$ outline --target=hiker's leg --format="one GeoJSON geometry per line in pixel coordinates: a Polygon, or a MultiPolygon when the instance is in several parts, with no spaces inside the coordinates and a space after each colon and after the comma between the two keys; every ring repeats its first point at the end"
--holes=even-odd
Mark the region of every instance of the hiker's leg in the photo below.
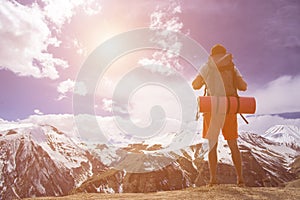
{"type": "Polygon", "coordinates": [[[228,145],[231,151],[232,157],[233,162],[236,170],[237,178],[237,183],[240,184],[244,183],[242,167],[242,161],[241,156],[237,143],[237,139],[232,139],[234,140],[227,140],[228,145]]]}
{"type": "Polygon", "coordinates": [[[216,174],[217,168],[217,142],[212,140],[209,140],[209,151],[208,158],[209,162],[210,178],[210,184],[216,184],[217,182],[216,174]]]}

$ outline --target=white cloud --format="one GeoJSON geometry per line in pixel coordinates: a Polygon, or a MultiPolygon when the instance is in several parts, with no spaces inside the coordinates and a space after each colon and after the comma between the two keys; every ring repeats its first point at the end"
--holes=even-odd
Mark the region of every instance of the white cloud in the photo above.
{"type": "Polygon", "coordinates": [[[71,92],[74,90],[75,82],[69,79],[68,78],[67,80],[60,82],[57,88],[57,90],[59,93],[60,94],[57,100],[61,100],[66,97],[66,93],[71,92]]]}
{"type": "Polygon", "coordinates": [[[56,79],[59,77],[57,67],[61,67],[65,68],[68,67],[67,62],[58,58],[54,58],[52,54],[46,52],[49,45],[57,46],[59,43],[55,37],[52,37],[51,32],[47,24],[42,11],[37,4],[33,4],[30,6],[24,6],[15,2],[15,3],[8,1],[1,1],[0,4],[0,39],[1,37],[0,44],[1,47],[0,52],[0,65],[5,68],[10,70],[22,76],[32,76],[36,78],[40,78],[47,77],[51,79],[56,79]]]}
{"type": "Polygon", "coordinates": [[[265,86],[259,89],[252,94],[256,98],[257,104],[257,114],[268,114],[277,113],[292,112],[296,112],[300,111],[300,106],[299,102],[300,98],[300,94],[299,90],[300,84],[300,75],[296,76],[283,76],[269,83],[265,86]]]}
{"type": "Polygon", "coordinates": [[[104,98],[102,100],[102,110],[112,113],[116,116],[116,115],[123,114],[128,114],[128,110],[123,107],[119,105],[114,101],[112,99],[104,98]],[[114,112],[116,113],[113,113],[114,112]]]}
{"type": "Polygon", "coordinates": [[[181,31],[182,27],[183,27],[183,23],[182,23],[177,15],[179,13],[181,13],[181,7],[178,1],[171,1],[170,4],[166,4],[169,6],[165,8],[160,8],[158,7],[150,16],[151,21],[150,25],[150,29],[158,30],[157,29],[172,31],[177,32],[181,31]]]}
{"type": "Polygon", "coordinates": [[[76,8],[82,7],[85,13],[89,15],[94,15],[99,13],[101,9],[100,3],[96,1],[98,0],[63,0],[65,1],[57,0],[41,0],[45,3],[44,10],[46,17],[59,27],[61,27],[64,23],[69,22],[75,13],[76,12],[76,8]]]}
{"type": "Polygon", "coordinates": [[[79,40],[75,38],[75,40],[74,38],[71,42],[75,49],[78,49],[76,50],[77,54],[84,56],[87,56],[87,49],[81,44],[79,40]]]}
{"type": "Polygon", "coordinates": [[[102,9],[102,7],[99,2],[98,0],[84,0],[86,1],[82,1],[86,4],[83,7],[84,12],[88,15],[95,15],[99,13],[102,9]]]}
{"type": "Polygon", "coordinates": [[[85,84],[85,83],[82,82],[78,82],[75,84],[74,93],[79,95],[84,96],[88,93],[87,88],[85,84]]]}
{"type": "Polygon", "coordinates": [[[42,113],[44,112],[42,112],[38,109],[34,109],[34,113],[40,115],[44,114],[42,113]]]}
{"type": "MultiPolygon", "coordinates": [[[[118,126],[115,122],[114,117],[106,117],[87,115],[81,115],[75,116],[68,114],[53,114],[51,115],[33,115],[26,119],[22,120],[18,122],[12,122],[15,123],[28,123],[44,125],[45,124],[51,125],[57,128],[61,131],[70,136],[79,137],[86,141],[97,143],[105,143],[105,141],[113,140],[117,142],[128,143],[134,142],[129,138],[125,140],[124,135],[121,131],[118,126]],[[95,124],[94,121],[95,117],[98,123],[95,124]],[[78,132],[78,128],[81,132],[78,132]]],[[[0,119],[0,123],[13,123],[11,122],[7,122],[0,119]]]]}
{"type": "Polygon", "coordinates": [[[177,14],[181,13],[181,8],[180,4],[176,1],[170,1],[170,4],[166,4],[167,7],[161,8],[158,7],[150,16],[150,24],[149,29],[157,31],[157,36],[154,38],[152,38],[152,41],[159,45],[162,50],[157,51],[153,54],[151,58],[144,58],[139,61],[140,65],[153,72],[158,72],[165,75],[171,75],[177,72],[174,70],[181,71],[182,67],[179,62],[179,56],[182,45],[178,38],[169,34],[172,32],[182,32],[183,24],[177,14]]]}
{"type": "Polygon", "coordinates": [[[64,94],[70,91],[73,91],[75,83],[75,82],[69,79],[66,80],[60,83],[57,89],[58,92],[64,94]]]}
{"type": "MultiPolygon", "coordinates": [[[[180,66],[178,62],[175,60],[176,63],[172,63],[164,58],[165,56],[163,52],[162,53],[161,51],[162,57],[161,59],[149,58],[144,58],[139,60],[138,63],[146,69],[147,69],[152,72],[157,72],[159,73],[167,76],[175,74],[176,72],[173,68],[174,65],[171,64],[174,64],[180,66]]],[[[161,52],[156,52],[156,53],[160,53],[161,52]]],[[[180,68],[179,66],[178,68],[180,68]]]]}
{"type": "Polygon", "coordinates": [[[28,123],[44,125],[46,124],[51,125],[57,128],[61,131],[69,135],[77,136],[78,134],[76,130],[75,122],[74,120],[74,116],[69,114],[51,114],[49,115],[32,115],[26,119],[19,121],[19,123],[28,123]]]}
{"type": "Polygon", "coordinates": [[[45,4],[44,9],[46,17],[50,20],[55,24],[60,27],[67,21],[67,22],[70,21],[70,20],[73,15],[74,9],[76,6],[76,4],[81,4],[77,1],[73,1],[73,3],[67,0],[63,1],[57,0],[43,0],[43,1],[45,4]]]}
{"type": "Polygon", "coordinates": [[[103,110],[108,112],[112,112],[113,101],[110,99],[103,98],[102,101],[103,105],[102,108],[103,110]]]}
{"type": "Polygon", "coordinates": [[[57,98],[56,100],[59,101],[67,97],[66,95],[60,94],[57,98]]]}
{"type": "Polygon", "coordinates": [[[70,79],[67,79],[67,80],[60,82],[57,88],[57,90],[59,93],[59,98],[58,96],[57,100],[61,100],[67,97],[67,93],[74,93],[79,95],[84,96],[87,94],[87,89],[84,83],[83,82],[79,82],[75,83],[76,82],[70,79]]]}
{"type": "Polygon", "coordinates": [[[160,106],[164,111],[167,118],[171,118],[176,119],[181,122],[182,118],[182,110],[184,106],[180,104],[178,97],[168,89],[159,85],[155,85],[149,84],[150,85],[145,85],[139,88],[138,90],[131,94],[131,98],[129,100],[130,107],[129,108],[129,113],[132,119],[138,120],[141,127],[148,126],[151,122],[151,121],[156,119],[151,119],[150,112],[151,114],[151,109],[155,106],[160,106]]]}
{"type": "MultiPolygon", "coordinates": [[[[122,128],[115,118],[116,117],[107,117],[88,115],[83,115],[85,114],[75,116],[68,114],[54,114],[50,115],[33,115],[28,118],[14,123],[25,123],[45,125],[46,124],[51,125],[57,128],[61,131],[70,136],[80,137],[85,141],[96,143],[104,143],[109,141],[117,145],[126,145],[131,143],[142,142],[143,140],[138,137],[132,133],[127,133],[123,132],[122,128]],[[96,119],[97,123],[95,125],[94,120],[96,119]],[[80,132],[77,131],[80,130],[80,132]]],[[[170,119],[166,119],[167,121],[166,126],[161,134],[153,136],[151,140],[159,140],[162,136],[180,129],[180,123],[176,120],[170,119]]],[[[129,119],[119,118],[122,122],[122,124],[129,124],[129,119]]],[[[0,119],[0,123],[6,124],[11,122],[4,121],[0,119]]]]}
{"type": "MultiPolygon", "coordinates": [[[[5,128],[5,124],[18,124],[22,123],[39,124],[44,125],[46,124],[54,126],[66,134],[71,136],[80,137],[85,141],[98,142],[104,142],[103,137],[107,140],[113,140],[118,143],[127,144],[136,142],[136,138],[126,137],[129,136],[136,136],[132,133],[123,133],[119,123],[118,125],[115,117],[106,117],[87,115],[78,115],[75,120],[74,116],[70,114],[53,114],[51,115],[33,115],[26,119],[15,122],[6,121],[0,118],[1,127],[5,128]],[[96,117],[98,124],[93,124],[95,117],[96,117]],[[82,132],[78,133],[78,126],[82,132]],[[102,132],[102,134],[99,134],[99,127],[102,132]]],[[[292,125],[300,127],[300,119],[285,119],[279,116],[264,115],[260,116],[252,116],[247,118],[250,124],[246,124],[239,118],[239,132],[248,131],[258,134],[264,134],[266,130],[275,125],[292,125]]],[[[198,122],[194,121],[187,122],[183,124],[183,134],[187,135],[191,140],[200,141],[202,136],[198,135],[194,138],[193,138],[197,132],[201,134],[202,130],[202,116],[198,122]]],[[[180,133],[182,122],[171,118],[167,118],[166,125],[161,133],[151,137],[151,142],[160,141],[161,137],[169,133],[180,133]]],[[[122,119],[126,125],[130,119],[122,119]]],[[[172,140],[171,138],[169,142],[177,142],[172,140]]]]}
{"type": "MultiPolygon", "coordinates": [[[[69,67],[67,61],[53,56],[54,55],[48,52],[49,46],[59,47],[61,43],[54,34],[53,29],[59,34],[63,25],[71,20],[72,16],[81,8],[86,14],[91,15],[99,13],[101,7],[96,0],[76,0],[66,0],[62,1],[58,0],[39,0],[40,5],[36,3],[32,3],[31,5],[22,5],[14,1],[0,1],[0,47],[0,69],[3,68],[7,69],[21,76],[31,76],[37,78],[46,78],[55,79],[59,78],[59,68],[65,68],[69,67]]],[[[84,49],[78,50],[78,54],[84,54],[84,49]]]]}

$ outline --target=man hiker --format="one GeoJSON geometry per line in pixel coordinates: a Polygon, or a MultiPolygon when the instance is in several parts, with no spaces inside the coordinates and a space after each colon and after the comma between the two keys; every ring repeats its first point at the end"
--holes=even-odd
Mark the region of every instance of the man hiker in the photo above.
{"type": "MultiPolygon", "coordinates": [[[[228,97],[233,96],[238,97],[237,90],[245,91],[247,88],[247,84],[243,79],[241,74],[232,61],[232,55],[226,52],[226,48],[220,44],[216,44],[211,49],[210,55],[207,62],[200,69],[199,73],[193,82],[192,85],[195,90],[199,89],[205,84],[205,93],[209,96],[226,96],[228,97]],[[221,81],[217,81],[219,76],[221,81]]],[[[242,161],[240,152],[237,143],[238,133],[237,118],[237,114],[223,113],[223,122],[219,124],[211,119],[213,119],[211,111],[203,114],[203,128],[202,137],[208,139],[209,149],[208,159],[209,161],[210,179],[209,186],[211,186],[218,183],[216,175],[217,163],[217,152],[218,136],[221,128],[224,137],[227,142],[230,149],[231,150],[232,160],[235,167],[237,178],[237,182],[238,186],[244,186],[244,182],[242,168],[242,161]],[[212,121],[211,126],[210,125],[211,120],[212,121]]],[[[222,114],[216,114],[217,118],[221,116],[222,114]]]]}

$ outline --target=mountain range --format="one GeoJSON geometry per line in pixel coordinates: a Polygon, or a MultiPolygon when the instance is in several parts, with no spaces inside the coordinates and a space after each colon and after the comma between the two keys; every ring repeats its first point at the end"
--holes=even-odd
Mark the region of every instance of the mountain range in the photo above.
{"type": "MultiPolygon", "coordinates": [[[[43,196],[58,196],[83,192],[119,193],[132,192],[150,192],[176,190],[208,184],[209,176],[207,158],[208,150],[207,143],[202,140],[197,140],[192,144],[185,147],[175,148],[186,135],[185,131],[177,133],[168,133],[165,137],[171,137],[175,142],[168,144],[151,140],[119,146],[111,146],[107,144],[97,143],[91,144],[82,140],[74,134],[67,133],[50,124],[21,122],[17,123],[0,122],[0,199],[10,199],[43,196]]],[[[241,132],[239,139],[239,145],[242,155],[245,181],[247,186],[284,186],[287,182],[295,180],[299,177],[300,143],[298,126],[288,125],[276,125],[261,135],[250,132],[241,132]]],[[[220,183],[230,184],[235,183],[235,171],[231,159],[230,151],[225,141],[220,138],[218,148],[218,178],[220,183]]]]}

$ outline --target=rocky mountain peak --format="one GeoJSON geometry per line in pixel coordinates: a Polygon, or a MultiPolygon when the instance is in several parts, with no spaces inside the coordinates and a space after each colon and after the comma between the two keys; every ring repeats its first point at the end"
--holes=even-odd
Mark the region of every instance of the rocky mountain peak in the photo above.
{"type": "Polygon", "coordinates": [[[267,130],[263,136],[271,140],[282,144],[293,145],[299,145],[300,143],[300,131],[298,127],[294,125],[275,125],[267,130]]]}

